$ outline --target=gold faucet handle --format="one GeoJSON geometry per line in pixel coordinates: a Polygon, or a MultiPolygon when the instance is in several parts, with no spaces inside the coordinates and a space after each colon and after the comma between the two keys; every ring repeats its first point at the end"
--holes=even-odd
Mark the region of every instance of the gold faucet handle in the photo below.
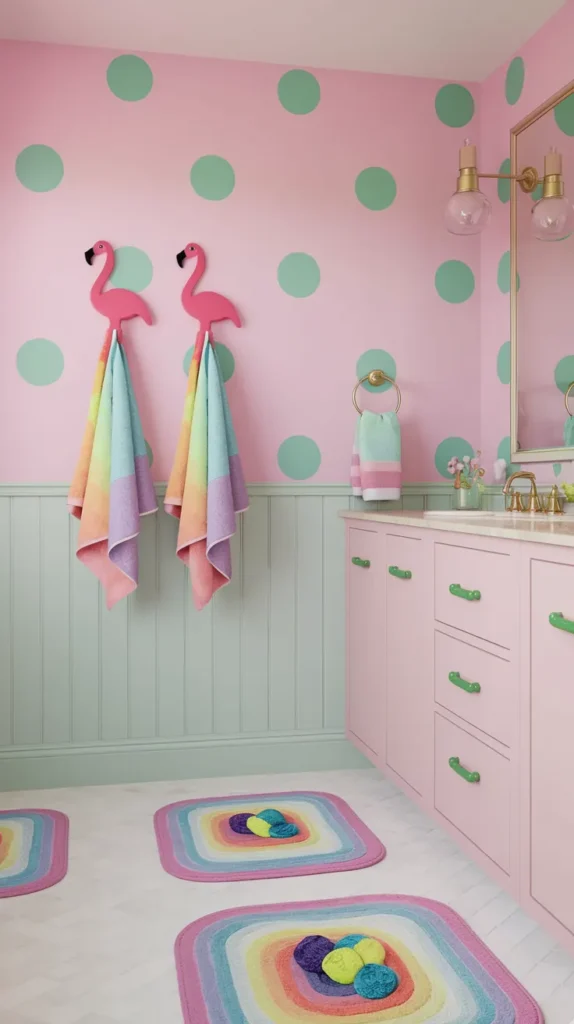
{"type": "Polygon", "coordinates": [[[531,491],[530,495],[529,495],[527,504],[524,510],[530,513],[536,513],[544,511],[540,498],[537,492],[531,491]]]}
{"type": "Polygon", "coordinates": [[[556,514],[558,515],[563,514],[563,510],[561,506],[557,484],[553,486],[549,495],[548,500],[547,510],[549,514],[556,514]]]}
{"type": "Polygon", "coordinates": [[[513,512],[520,512],[524,511],[520,492],[513,489],[509,491],[510,503],[507,507],[506,511],[513,512]]]}

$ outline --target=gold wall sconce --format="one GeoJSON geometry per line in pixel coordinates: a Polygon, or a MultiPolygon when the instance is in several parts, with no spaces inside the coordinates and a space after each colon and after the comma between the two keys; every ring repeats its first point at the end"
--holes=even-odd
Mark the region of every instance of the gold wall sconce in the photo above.
{"type": "Polygon", "coordinates": [[[532,211],[532,230],[535,237],[543,241],[555,241],[566,237],[574,229],[574,209],[570,201],[565,197],[562,173],[562,156],[554,148],[544,157],[544,175],[541,179],[536,168],[528,165],[518,174],[484,173],[477,169],[477,148],[466,138],[459,152],[459,173],[455,192],[448,201],[445,212],[445,221],[448,232],[459,235],[470,235],[480,233],[489,223],[491,212],[491,203],[478,187],[480,178],[505,179],[516,181],[524,193],[531,194],[538,185],[542,184],[542,196],[534,205],[532,211]]]}

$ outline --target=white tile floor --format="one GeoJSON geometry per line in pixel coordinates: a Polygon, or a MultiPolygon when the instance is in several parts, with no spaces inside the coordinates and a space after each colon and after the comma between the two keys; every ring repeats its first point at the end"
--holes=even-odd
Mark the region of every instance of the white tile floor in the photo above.
{"type": "Polygon", "coordinates": [[[70,868],[64,882],[46,891],[20,898],[0,900],[0,1021],[4,1024],[182,1024],[172,950],[175,935],[189,922],[205,914],[231,906],[378,892],[403,892],[435,898],[449,904],[461,914],[541,1004],[548,1024],[569,1024],[574,1018],[574,960],[455,847],[454,843],[390,783],[371,770],[314,773],[0,794],[2,808],[32,806],[57,808],[71,816],[70,868]],[[178,880],[162,871],[157,856],[152,821],[153,812],[163,804],[188,797],[292,788],[315,789],[334,792],[347,800],[388,847],[387,859],[370,869],[349,873],[236,883],[197,884],[178,880]]]}

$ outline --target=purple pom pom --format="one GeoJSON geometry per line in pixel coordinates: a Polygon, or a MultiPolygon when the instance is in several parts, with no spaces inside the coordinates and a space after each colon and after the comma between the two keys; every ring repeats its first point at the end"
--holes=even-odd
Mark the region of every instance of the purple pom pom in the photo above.
{"type": "Polygon", "coordinates": [[[320,974],[322,970],[322,964],[325,956],[334,949],[334,943],[326,937],[319,935],[310,935],[301,940],[294,950],[294,956],[295,960],[300,967],[307,972],[320,974]]]}
{"type": "Polygon", "coordinates": [[[251,812],[237,813],[230,817],[229,822],[230,827],[235,833],[239,834],[252,835],[251,830],[246,825],[247,820],[253,816],[251,812]]]}

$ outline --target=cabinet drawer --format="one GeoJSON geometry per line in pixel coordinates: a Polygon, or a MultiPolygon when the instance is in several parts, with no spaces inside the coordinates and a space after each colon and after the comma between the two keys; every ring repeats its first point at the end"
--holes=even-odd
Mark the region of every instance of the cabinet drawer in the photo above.
{"type": "Polygon", "coordinates": [[[440,621],[507,648],[511,647],[515,628],[516,604],[513,597],[517,589],[512,580],[512,561],[509,555],[439,543],[435,543],[435,617],[440,621]]]}
{"type": "Polygon", "coordinates": [[[439,714],[435,714],[435,808],[502,869],[509,874],[510,868],[510,761],[439,714]],[[451,763],[454,758],[459,758],[458,771],[466,773],[466,778],[453,768],[451,763]],[[480,776],[479,781],[468,781],[474,777],[475,772],[480,776]]]}
{"type": "Polygon", "coordinates": [[[503,659],[437,630],[435,634],[435,700],[453,713],[504,744],[510,747],[512,734],[512,722],[518,713],[517,702],[512,682],[513,678],[511,665],[503,659]]]}

